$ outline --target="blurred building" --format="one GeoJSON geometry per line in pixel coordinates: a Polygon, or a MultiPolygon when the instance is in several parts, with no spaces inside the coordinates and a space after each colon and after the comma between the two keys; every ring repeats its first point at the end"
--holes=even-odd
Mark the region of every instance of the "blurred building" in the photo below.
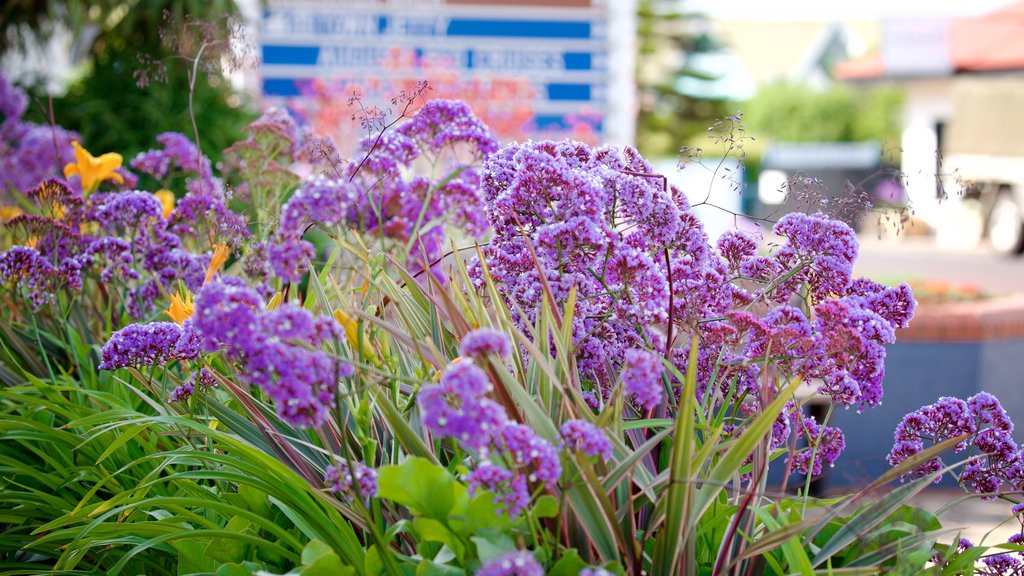
{"type": "Polygon", "coordinates": [[[1024,2],[1018,2],[979,16],[962,18],[907,18],[884,21],[878,50],[835,66],[836,77],[853,82],[885,82],[900,85],[905,93],[901,147],[906,189],[917,215],[935,228],[940,242],[975,244],[985,236],[996,250],[1014,254],[1024,249],[1024,142],[1019,135],[1024,133],[1024,2]]]}

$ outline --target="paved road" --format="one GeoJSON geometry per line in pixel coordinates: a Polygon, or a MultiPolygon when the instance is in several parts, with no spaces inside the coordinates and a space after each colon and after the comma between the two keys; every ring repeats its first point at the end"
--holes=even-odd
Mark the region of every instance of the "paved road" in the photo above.
{"type": "Polygon", "coordinates": [[[939,280],[957,284],[971,284],[985,292],[996,294],[1024,293],[1024,257],[1011,258],[998,255],[984,248],[964,249],[938,248],[931,240],[923,238],[908,238],[896,240],[879,240],[872,238],[861,238],[861,249],[855,272],[859,275],[888,280],[910,279],[929,280],[939,280]]]}

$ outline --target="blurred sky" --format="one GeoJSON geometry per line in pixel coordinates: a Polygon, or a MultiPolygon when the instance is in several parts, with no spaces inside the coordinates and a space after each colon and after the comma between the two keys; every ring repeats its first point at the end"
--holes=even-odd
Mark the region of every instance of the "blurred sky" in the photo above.
{"type": "Polygon", "coordinates": [[[869,20],[893,18],[915,18],[954,17],[980,15],[1006,5],[1015,3],[1014,0],[929,0],[922,2],[910,0],[689,0],[681,0],[684,11],[701,13],[712,18],[772,20],[869,20]]]}

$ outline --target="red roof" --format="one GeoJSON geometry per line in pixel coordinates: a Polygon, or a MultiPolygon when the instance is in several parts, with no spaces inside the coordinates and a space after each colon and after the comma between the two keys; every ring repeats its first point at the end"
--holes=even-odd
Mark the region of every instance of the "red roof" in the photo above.
{"type": "MultiPolygon", "coordinates": [[[[1024,0],[980,17],[952,19],[948,25],[947,45],[949,60],[954,72],[970,72],[1012,70],[1024,70],[1024,0]]],[[[887,76],[882,54],[875,52],[837,64],[833,70],[837,78],[847,80],[872,79],[887,76]]]]}

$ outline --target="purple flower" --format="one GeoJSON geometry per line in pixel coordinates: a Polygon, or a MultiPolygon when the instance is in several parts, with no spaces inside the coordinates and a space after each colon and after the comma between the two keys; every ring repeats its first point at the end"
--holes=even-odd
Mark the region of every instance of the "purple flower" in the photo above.
{"type": "Polygon", "coordinates": [[[509,553],[484,563],[474,572],[475,576],[543,576],[545,571],[529,551],[522,550],[509,553]]]}
{"type": "Polygon", "coordinates": [[[365,505],[369,505],[370,500],[377,495],[377,471],[358,461],[354,463],[354,473],[355,485],[353,481],[353,475],[350,470],[347,462],[341,462],[336,466],[327,466],[325,473],[324,483],[333,493],[341,495],[344,500],[351,501],[357,497],[356,485],[358,485],[358,491],[365,505]]]}
{"type": "Polygon", "coordinates": [[[728,262],[731,270],[739,270],[744,263],[755,256],[758,243],[753,237],[744,232],[736,230],[728,230],[719,237],[717,244],[719,252],[724,259],[728,262]]]}
{"type": "Polygon", "coordinates": [[[502,331],[487,327],[474,330],[465,335],[460,345],[460,355],[470,357],[484,357],[489,354],[493,354],[500,358],[507,358],[511,352],[511,348],[507,335],[502,331]]]}
{"type": "Polygon", "coordinates": [[[400,127],[396,132],[417,142],[422,149],[438,154],[458,143],[471,145],[478,156],[482,157],[497,150],[498,146],[489,129],[476,117],[465,103],[460,101],[438,99],[427,102],[411,120],[400,127]]]}
{"type": "Polygon", "coordinates": [[[549,489],[553,489],[561,476],[561,464],[556,450],[550,443],[536,435],[530,428],[522,424],[510,424],[502,428],[500,435],[494,436],[494,447],[497,452],[503,454],[513,468],[527,470],[527,477],[531,482],[538,481],[546,484],[549,489]]]}
{"type": "Polygon", "coordinates": [[[193,322],[208,350],[225,349],[229,358],[241,364],[241,374],[248,383],[261,387],[276,404],[279,415],[288,422],[300,426],[318,426],[324,422],[334,404],[338,380],[354,373],[351,366],[336,359],[319,349],[323,337],[331,332],[323,329],[323,322],[301,308],[286,305],[275,311],[264,311],[263,299],[250,288],[229,283],[225,279],[207,284],[197,298],[193,322]]]}
{"type": "Polygon", "coordinates": [[[484,396],[491,388],[491,383],[486,373],[472,362],[459,362],[448,367],[443,374],[440,383],[436,385],[425,386],[419,391],[418,399],[423,425],[437,435],[453,437],[469,447],[478,450],[486,449],[493,436],[497,434],[507,425],[508,415],[501,406],[484,396]]]}
{"type": "Polygon", "coordinates": [[[591,456],[600,456],[603,461],[611,461],[613,454],[612,445],[604,431],[583,420],[575,419],[566,422],[562,425],[560,430],[562,441],[562,448],[581,452],[591,456]]]}
{"type": "MultiPolygon", "coordinates": [[[[897,428],[894,435],[895,444],[886,459],[894,467],[908,458],[924,450],[926,441],[936,443],[964,435],[969,437],[955,447],[957,453],[972,447],[977,455],[964,466],[959,478],[960,483],[971,491],[991,496],[999,492],[1004,484],[1019,490],[1024,483],[1021,471],[1024,461],[1011,435],[1013,424],[996,398],[983,391],[965,401],[950,397],[942,397],[934,404],[923,407],[906,415],[897,428]]],[[[919,477],[934,473],[942,468],[941,460],[935,458],[911,471],[909,475],[919,477]]]]}
{"type": "Polygon", "coordinates": [[[360,189],[346,181],[333,180],[321,175],[316,175],[306,180],[284,205],[281,209],[280,234],[284,237],[298,238],[302,236],[305,227],[311,223],[318,223],[330,226],[341,223],[349,207],[360,195],[360,189]]]}
{"type": "Polygon", "coordinates": [[[5,75],[0,74],[0,113],[3,117],[3,122],[14,122],[19,120],[27,109],[28,99],[24,91],[13,85],[5,75]]]}
{"type": "Polygon", "coordinates": [[[831,466],[845,448],[845,441],[842,431],[834,427],[823,426],[817,423],[813,417],[802,415],[798,412],[794,412],[792,419],[796,427],[797,435],[806,441],[807,445],[802,451],[790,452],[788,464],[794,472],[816,476],[820,474],[824,464],[831,466]]]}
{"type": "Polygon", "coordinates": [[[505,469],[484,461],[466,476],[470,494],[474,495],[481,489],[494,493],[494,501],[499,510],[506,513],[510,518],[514,518],[529,505],[530,496],[525,477],[521,474],[515,474],[505,469]]]}
{"type": "Polygon", "coordinates": [[[304,240],[292,238],[285,239],[271,243],[268,249],[268,260],[274,272],[278,277],[287,282],[299,283],[307,270],[309,261],[315,257],[315,247],[309,242],[304,240]]]}
{"type": "Polygon", "coordinates": [[[179,349],[178,345],[183,336],[183,328],[172,322],[156,322],[147,324],[131,324],[113,333],[101,350],[101,362],[98,368],[102,370],[115,370],[122,367],[160,365],[176,360],[193,360],[198,353],[198,349],[190,346],[179,349]]]}
{"type": "Polygon", "coordinates": [[[111,232],[117,230],[130,231],[134,234],[145,230],[152,221],[162,221],[163,207],[159,199],[154,195],[148,192],[138,191],[131,191],[103,194],[96,194],[92,196],[93,204],[91,217],[106,231],[111,232]]]}
{"type": "Polygon", "coordinates": [[[210,161],[199,153],[192,139],[182,134],[173,132],[166,132],[157,136],[156,140],[162,145],[162,149],[154,149],[140,153],[131,162],[132,168],[149,175],[158,180],[163,180],[169,173],[172,168],[207,179],[211,178],[212,172],[210,161]]]}
{"type": "Polygon", "coordinates": [[[1019,574],[1024,567],[1024,563],[1018,558],[1010,554],[999,554],[997,555],[984,557],[980,560],[986,566],[978,571],[981,574],[986,574],[994,576],[1001,576],[1015,574],[1019,574]]]}
{"type": "Polygon", "coordinates": [[[645,410],[650,410],[662,402],[664,397],[664,387],[662,383],[663,366],[659,357],[650,352],[637,349],[632,349],[625,352],[622,373],[622,377],[627,392],[636,404],[645,410]]]}
{"type": "Polygon", "coordinates": [[[775,258],[787,269],[804,266],[801,272],[792,279],[796,282],[806,281],[816,299],[821,300],[833,295],[845,294],[851,282],[852,267],[858,251],[858,244],[855,232],[842,221],[829,218],[822,214],[807,215],[795,212],[784,215],[773,228],[774,233],[786,237],[788,241],[775,253],[775,258]]]}
{"type": "Polygon", "coordinates": [[[202,368],[190,378],[175,388],[169,395],[168,401],[174,403],[187,401],[194,393],[198,389],[216,386],[216,380],[212,374],[206,368],[202,368]]]}
{"type": "Polygon", "coordinates": [[[588,567],[583,569],[579,572],[578,576],[614,576],[613,573],[601,567],[588,567]]]}

